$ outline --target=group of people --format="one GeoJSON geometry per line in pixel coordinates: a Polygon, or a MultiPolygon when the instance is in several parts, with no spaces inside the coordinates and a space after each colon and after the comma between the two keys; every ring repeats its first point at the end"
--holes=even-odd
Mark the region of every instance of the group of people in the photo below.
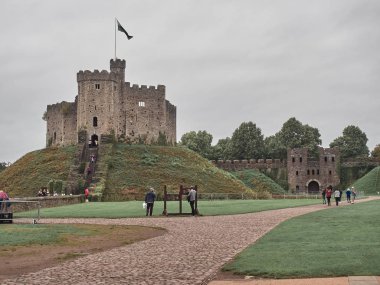
{"type": "MultiPolygon", "coordinates": [[[[154,188],[150,187],[148,192],[146,193],[145,198],[146,216],[152,216],[154,204],[156,197],[155,191],[154,188]]],[[[195,216],[196,212],[195,208],[196,194],[196,190],[193,188],[195,187],[190,187],[190,189],[187,195],[187,199],[190,204],[191,209],[192,213],[192,216],[195,216]]]]}
{"type": "Polygon", "coordinates": [[[48,189],[46,188],[42,188],[38,191],[37,195],[38,197],[49,196],[50,196],[50,193],[48,189]]]}
{"type": "MultiPolygon", "coordinates": [[[[323,204],[328,204],[326,205],[331,206],[331,198],[334,197],[336,205],[337,206],[338,206],[342,199],[343,192],[344,191],[336,189],[334,192],[332,186],[330,185],[322,191],[322,196],[323,204]]],[[[357,195],[354,187],[350,187],[352,188],[347,188],[346,193],[346,199],[347,203],[354,203],[355,201],[356,195],[357,195]],[[351,198],[352,195],[352,200],[351,198]]]]}

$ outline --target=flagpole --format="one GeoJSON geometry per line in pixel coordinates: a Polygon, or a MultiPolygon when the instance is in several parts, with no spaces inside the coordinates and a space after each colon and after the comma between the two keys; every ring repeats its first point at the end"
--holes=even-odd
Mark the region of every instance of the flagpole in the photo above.
{"type": "Polygon", "coordinates": [[[116,30],[117,20],[115,17],[115,62],[116,60],[116,30]]]}

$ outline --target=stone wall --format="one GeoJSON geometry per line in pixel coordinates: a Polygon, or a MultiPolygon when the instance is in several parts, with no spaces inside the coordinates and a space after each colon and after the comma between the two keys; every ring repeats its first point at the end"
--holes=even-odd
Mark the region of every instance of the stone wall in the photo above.
{"type": "Polygon", "coordinates": [[[76,127],[77,129],[76,115],[77,117],[76,108],[76,102],[63,102],[47,106],[46,120],[47,120],[46,146],[64,146],[77,143],[76,127]]]}
{"type": "Polygon", "coordinates": [[[211,162],[216,166],[227,171],[237,171],[247,169],[269,169],[286,168],[286,162],[279,159],[251,159],[249,160],[216,160],[218,161],[212,160],[211,162]]]}

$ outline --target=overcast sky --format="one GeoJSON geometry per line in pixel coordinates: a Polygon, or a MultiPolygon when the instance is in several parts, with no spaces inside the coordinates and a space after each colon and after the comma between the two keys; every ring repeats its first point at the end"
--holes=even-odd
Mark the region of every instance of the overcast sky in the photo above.
{"type": "Polygon", "coordinates": [[[115,16],[134,38],[128,42],[124,34],[117,32],[117,57],[126,60],[126,80],[133,84],[166,85],[166,98],[177,107],[177,141],[188,131],[205,130],[213,135],[214,141],[231,135],[242,122],[252,121],[260,127],[265,137],[275,134],[290,117],[295,117],[303,123],[319,129],[324,147],[340,135],[347,125],[356,125],[367,134],[370,149],[380,142],[379,114],[380,94],[380,0],[314,0],[268,0],[254,1],[194,0],[190,1],[168,0],[78,1],[37,1],[2,0],[0,4],[0,77],[0,160],[13,162],[28,152],[45,147],[46,122],[41,119],[47,105],[63,101],[73,102],[77,92],[76,73],[80,70],[109,69],[109,60],[114,57],[114,22],[115,16]]]}

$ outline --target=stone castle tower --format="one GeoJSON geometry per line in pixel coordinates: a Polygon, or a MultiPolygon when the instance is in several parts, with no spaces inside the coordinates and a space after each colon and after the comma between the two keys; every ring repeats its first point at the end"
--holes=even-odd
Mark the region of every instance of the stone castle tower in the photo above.
{"type": "Polygon", "coordinates": [[[338,167],[340,159],[340,154],[338,148],[325,148],[319,147],[318,152],[318,158],[313,158],[309,157],[308,150],[307,148],[303,148],[289,149],[287,155],[287,166],[289,190],[297,192],[316,193],[330,185],[335,186],[339,184],[340,180],[337,167],[338,167]]]}
{"type": "Polygon", "coordinates": [[[160,85],[156,87],[143,85],[139,86],[135,84],[131,86],[130,82],[125,82],[125,60],[110,60],[110,72],[104,70],[100,72],[96,70],[92,72],[87,70],[77,72],[78,94],[73,102],[63,102],[47,106],[45,118],[47,122],[46,146],[62,146],[86,142],[88,139],[93,143],[100,143],[111,136],[117,140],[133,143],[142,143],[151,144],[163,139],[169,144],[176,144],[176,107],[165,99],[165,86],[160,85]]]}

